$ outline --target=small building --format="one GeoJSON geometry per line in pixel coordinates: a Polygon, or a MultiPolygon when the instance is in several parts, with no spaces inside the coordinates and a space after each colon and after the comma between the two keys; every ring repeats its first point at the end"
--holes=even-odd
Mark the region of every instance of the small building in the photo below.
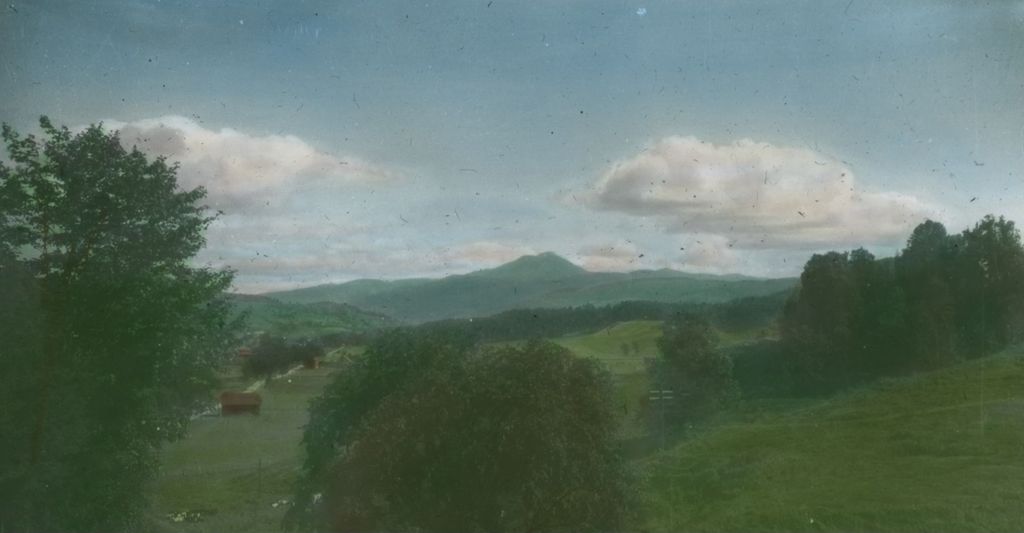
{"type": "Polygon", "coordinates": [[[320,360],[315,357],[308,357],[303,360],[303,367],[306,369],[316,369],[320,367],[320,360]]]}
{"type": "Polygon", "coordinates": [[[253,354],[252,350],[247,347],[243,347],[238,349],[238,357],[242,359],[246,359],[252,356],[253,354]]]}
{"type": "Polygon", "coordinates": [[[221,415],[225,416],[249,413],[259,415],[262,401],[260,394],[249,392],[225,391],[220,394],[221,415]]]}

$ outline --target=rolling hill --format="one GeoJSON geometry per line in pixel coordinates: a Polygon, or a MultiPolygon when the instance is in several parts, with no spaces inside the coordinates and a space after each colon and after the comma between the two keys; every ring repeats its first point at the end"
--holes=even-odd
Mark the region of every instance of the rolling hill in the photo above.
{"type": "Polygon", "coordinates": [[[1020,432],[1024,419],[1024,347],[1017,346],[993,356],[910,377],[885,380],[823,400],[808,401],[802,408],[763,412],[720,422],[698,435],[648,459],[643,466],[648,520],[641,530],[658,531],[1018,531],[1024,518],[1019,496],[1024,492],[1024,453],[1020,432]]]}
{"type": "Polygon", "coordinates": [[[288,303],[264,296],[234,294],[227,296],[233,305],[234,313],[247,313],[246,329],[250,331],[259,331],[290,338],[307,338],[328,334],[351,333],[365,333],[381,329],[395,324],[394,320],[380,314],[364,311],[347,304],[331,302],[299,303],[288,303]]]}
{"type": "Polygon", "coordinates": [[[795,285],[795,278],[765,279],[733,275],[721,276],[685,273],[671,270],[644,270],[626,273],[590,272],[551,252],[532,256],[525,256],[495,268],[436,279],[421,278],[391,281],[359,280],[341,284],[325,285],[264,294],[283,302],[294,303],[332,302],[349,304],[358,308],[412,322],[484,316],[515,308],[571,307],[585,305],[606,305],[626,301],[644,300],[663,302],[721,302],[743,297],[765,295],[785,290],[795,285]]]}

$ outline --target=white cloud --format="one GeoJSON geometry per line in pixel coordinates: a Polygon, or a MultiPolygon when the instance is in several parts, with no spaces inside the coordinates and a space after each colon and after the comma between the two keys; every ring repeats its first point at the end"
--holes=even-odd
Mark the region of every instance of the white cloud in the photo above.
{"type": "Polygon", "coordinates": [[[208,129],[189,118],[178,116],[167,116],[125,123],[117,120],[104,120],[106,128],[119,130],[122,142],[127,147],[136,146],[146,154],[166,156],[170,162],[180,162],[179,183],[187,189],[202,185],[209,191],[211,204],[216,207],[251,204],[261,194],[288,192],[296,187],[326,189],[358,183],[387,181],[396,177],[396,171],[350,156],[337,156],[321,151],[294,135],[252,135],[230,128],[208,129]]]}
{"type": "Polygon", "coordinates": [[[700,235],[692,238],[682,250],[680,268],[687,271],[710,273],[733,273],[740,262],[738,253],[733,249],[733,245],[728,238],[718,235],[700,235]]]}
{"type": "Polygon", "coordinates": [[[493,241],[477,241],[441,250],[438,254],[439,264],[457,269],[474,269],[494,267],[516,259],[524,255],[532,255],[538,253],[535,249],[529,246],[511,243],[504,243],[493,241]]]}
{"type": "MultiPolygon", "coordinates": [[[[731,144],[716,145],[691,137],[667,137],[633,157],[616,163],[605,172],[582,201],[589,208],[652,218],[667,231],[677,233],[718,235],[737,248],[801,248],[893,244],[906,238],[913,226],[936,211],[913,195],[890,191],[870,191],[859,187],[848,164],[805,148],[782,147],[744,139],[731,144]]],[[[692,257],[693,261],[706,262],[712,259],[705,253],[703,258],[692,257]]]]}
{"type": "Polygon", "coordinates": [[[329,154],[295,135],[256,135],[230,128],[212,130],[184,116],[168,116],[128,122],[104,120],[105,128],[119,131],[122,144],[129,148],[135,146],[150,156],[162,156],[179,165],[178,180],[182,188],[205,187],[209,193],[205,204],[225,212],[207,230],[207,247],[197,256],[197,262],[217,267],[231,267],[237,270],[235,290],[253,291],[350,279],[354,277],[386,277],[406,273],[415,260],[411,252],[388,235],[400,221],[384,210],[372,209],[367,203],[379,185],[401,178],[396,170],[355,157],[329,154]]]}
{"type": "Polygon", "coordinates": [[[585,246],[578,251],[575,258],[582,267],[590,271],[611,272],[622,272],[640,269],[643,255],[633,243],[628,242],[614,244],[585,246]]]}

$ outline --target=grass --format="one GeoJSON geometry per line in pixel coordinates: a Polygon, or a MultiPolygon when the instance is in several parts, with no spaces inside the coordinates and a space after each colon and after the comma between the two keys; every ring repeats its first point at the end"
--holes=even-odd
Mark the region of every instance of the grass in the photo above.
{"type": "MultiPolygon", "coordinates": [[[[1016,531],[1024,521],[1024,432],[1024,348],[1015,348],[995,356],[912,377],[887,380],[828,399],[747,402],[661,452],[640,454],[634,464],[642,473],[643,520],[629,529],[660,531],[1016,531]]],[[[299,444],[309,399],[319,393],[341,354],[335,353],[324,367],[277,379],[260,392],[265,399],[261,416],[213,417],[194,420],[187,438],[164,449],[162,476],[150,488],[154,529],[166,531],[276,531],[286,507],[273,503],[289,498],[301,459],[299,444]],[[205,509],[201,522],[172,523],[166,514],[205,509]]],[[[617,404],[623,405],[621,438],[642,439],[647,432],[640,415],[648,384],[642,358],[653,350],[661,326],[657,322],[626,322],[593,334],[555,339],[581,356],[612,362],[617,404]],[[629,357],[623,358],[621,344],[630,344],[629,357]]],[[[763,334],[753,333],[729,339],[737,343],[763,334]]]]}
{"type": "MultiPolygon", "coordinates": [[[[341,351],[330,354],[319,369],[301,369],[288,376],[275,379],[259,391],[263,399],[260,416],[202,417],[191,422],[187,438],[166,446],[162,454],[161,473],[150,488],[151,510],[154,528],[163,531],[197,532],[202,531],[278,531],[286,506],[273,504],[290,498],[301,460],[300,447],[302,428],[307,420],[308,401],[319,393],[338,364],[341,351]],[[167,514],[198,510],[203,515],[199,522],[173,522],[167,514]]],[[[240,383],[232,372],[228,377],[236,388],[240,383]]]]}
{"type": "Polygon", "coordinates": [[[638,439],[647,433],[643,416],[649,383],[644,361],[648,357],[655,357],[658,352],[656,345],[657,338],[661,336],[661,321],[631,321],[617,324],[591,334],[562,337],[552,340],[581,357],[593,358],[601,362],[612,374],[615,391],[614,406],[619,417],[620,437],[628,439],[638,439]]]}
{"type": "Polygon", "coordinates": [[[658,353],[656,342],[661,335],[661,321],[631,321],[617,324],[591,334],[570,336],[553,339],[553,341],[572,351],[579,356],[598,359],[614,374],[619,375],[645,371],[644,358],[655,357],[658,353]]]}
{"type": "MultiPolygon", "coordinates": [[[[638,439],[647,435],[648,428],[643,418],[650,385],[644,359],[659,357],[657,342],[662,334],[662,321],[628,321],[610,326],[594,333],[556,338],[554,342],[570,350],[580,357],[592,358],[601,362],[613,376],[615,388],[615,407],[621,406],[620,417],[620,436],[627,439],[638,439]]],[[[775,334],[772,328],[758,327],[740,331],[716,330],[719,346],[724,349],[745,345],[760,339],[771,338],[775,334]]]]}
{"type": "Polygon", "coordinates": [[[889,380],[801,409],[764,414],[742,423],[720,425],[643,463],[645,473],[646,521],[639,529],[671,531],[1017,531],[1024,522],[1024,446],[1021,429],[1024,424],[1024,350],[1017,348],[992,357],[910,378],[889,380]]]}

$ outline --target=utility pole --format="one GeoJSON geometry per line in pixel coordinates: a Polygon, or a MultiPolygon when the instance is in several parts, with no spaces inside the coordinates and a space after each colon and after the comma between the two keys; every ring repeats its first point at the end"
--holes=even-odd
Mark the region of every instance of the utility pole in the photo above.
{"type": "MultiPolygon", "coordinates": [[[[666,411],[670,402],[674,401],[674,391],[670,389],[657,389],[649,391],[649,401],[657,402],[660,419],[661,449],[663,453],[666,448],[666,411]]],[[[668,499],[669,514],[671,527],[674,528],[675,523],[674,516],[674,507],[671,498],[675,495],[674,486],[674,474],[668,474],[670,482],[670,495],[668,499]]]]}
{"type": "Polygon", "coordinates": [[[657,402],[660,420],[661,448],[663,452],[666,445],[666,411],[668,407],[668,403],[674,401],[674,391],[670,389],[657,389],[649,391],[649,400],[652,402],[657,402]]]}

